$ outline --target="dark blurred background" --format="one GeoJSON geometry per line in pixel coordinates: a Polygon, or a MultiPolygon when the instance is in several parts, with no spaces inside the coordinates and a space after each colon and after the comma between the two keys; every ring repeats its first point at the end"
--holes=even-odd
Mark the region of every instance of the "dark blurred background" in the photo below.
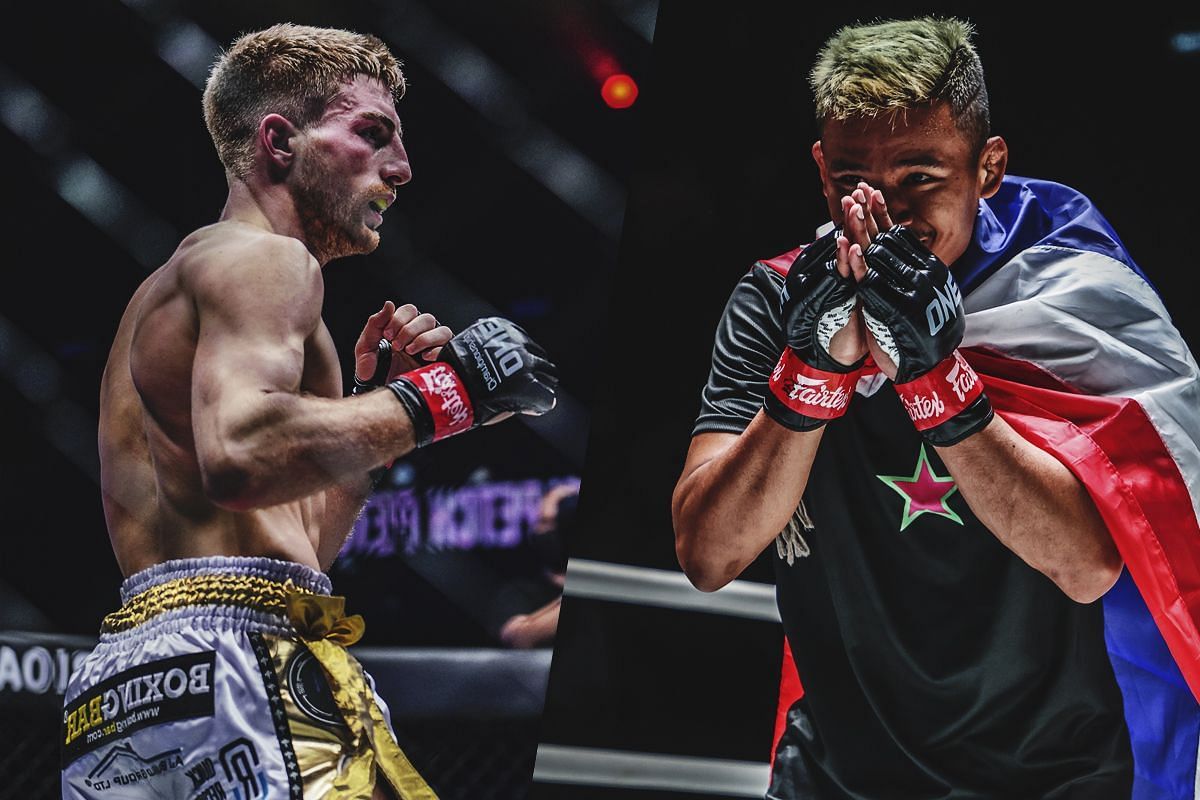
{"type": "MultiPolygon", "coordinates": [[[[63,3],[22,3],[0,32],[0,158],[6,183],[4,226],[11,270],[0,298],[0,501],[8,534],[0,561],[0,631],[31,633],[0,639],[0,796],[57,796],[57,754],[38,739],[43,728],[55,729],[63,664],[94,642],[102,616],[117,607],[121,576],[108,544],[100,501],[96,444],[99,381],[112,337],[131,293],[189,231],[217,220],[226,198],[225,177],[202,120],[201,93],[212,59],[240,34],[282,21],[375,33],[401,58],[409,87],[398,107],[415,176],[386,216],[377,252],[334,262],[326,270],[326,317],[349,379],[351,348],[366,318],[388,299],[413,303],[457,329],[482,315],[501,314],[523,325],[560,367],[560,403],[553,415],[489,427],[399,459],[373,498],[331,574],[335,589],[368,623],[361,647],[388,658],[392,647],[452,662],[483,659],[474,691],[503,695],[510,677],[522,727],[472,728],[472,737],[492,740],[491,751],[463,741],[465,726],[451,719],[439,724],[433,746],[417,740],[414,762],[432,767],[438,789],[476,798],[516,796],[531,767],[536,728],[527,715],[540,704],[551,651],[545,627],[524,632],[507,624],[552,604],[561,591],[567,514],[547,518],[546,498],[561,499],[578,491],[592,400],[602,379],[596,367],[611,333],[605,316],[637,135],[635,109],[610,107],[601,96],[605,80],[624,73],[641,82],[648,68],[657,0],[436,0],[297,1],[73,0],[63,3]],[[5,783],[16,774],[45,784],[5,783]],[[515,659],[494,659],[488,650],[509,651],[515,659]],[[460,776],[480,763],[472,784],[460,776]],[[40,664],[57,668],[44,682],[40,664]]],[[[457,694],[449,678],[437,686],[403,686],[407,699],[457,694]]],[[[475,702],[467,684],[461,705],[475,702]]]]}
{"type": "MultiPolygon", "coordinates": [[[[955,14],[974,22],[990,93],[993,132],[1005,136],[1010,148],[1009,173],[1065,182],[1093,198],[1156,287],[1192,350],[1200,348],[1191,235],[1199,212],[1195,90],[1200,74],[1200,12],[1159,2],[1114,7],[1110,13],[1046,3],[962,4],[897,2],[708,4],[661,0],[650,73],[639,104],[642,132],[610,308],[610,325],[636,336],[647,329],[654,344],[609,348],[600,370],[618,378],[598,388],[572,558],[677,572],[669,508],[709,368],[713,333],[729,292],[755,259],[772,257],[807,241],[828,215],[809,148],[817,136],[807,75],[819,46],[842,24],[926,13],[955,14]]],[[[765,765],[770,755],[783,638],[778,623],[662,606],[642,606],[574,594],[569,568],[535,778],[534,798],[686,798],[694,795],[647,787],[646,776],[590,782],[558,767],[600,751],[705,758],[708,762],[624,759],[630,770],[664,768],[695,788],[697,798],[723,794],[708,767],[717,759],[765,765]]],[[[765,554],[741,577],[770,584],[771,564],[765,554]]]]}

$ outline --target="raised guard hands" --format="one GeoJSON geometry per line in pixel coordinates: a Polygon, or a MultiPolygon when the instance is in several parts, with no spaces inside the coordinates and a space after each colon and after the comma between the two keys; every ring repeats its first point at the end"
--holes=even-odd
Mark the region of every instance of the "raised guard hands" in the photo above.
{"type": "Polygon", "coordinates": [[[476,321],[450,339],[441,350],[437,361],[402,374],[386,384],[412,418],[415,440],[419,447],[500,419],[511,414],[541,415],[553,409],[556,403],[557,370],[544,351],[519,325],[500,317],[488,317],[476,321]]]}
{"type": "Polygon", "coordinates": [[[982,381],[958,351],[965,328],[965,315],[959,290],[947,266],[908,229],[897,224],[874,237],[865,254],[866,274],[858,285],[865,325],[879,346],[897,366],[893,384],[916,427],[930,443],[940,446],[952,445],[983,428],[993,417],[993,410],[983,390],[982,381]]]}
{"type": "Polygon", "coordinates": [[[856,305],[854,280],[837,269],[836,252],[841,231],[835,230],[819,238],[803,250],[790,269],[782,293],[783,330],[788,344],[770,378],[763,408],[771,418],[790,429],[799,431],[812,430],[845,413],[865,356],[859,357],[854,363],[844,364],[829,354],[833,336],[849,325],[856,305]]]}

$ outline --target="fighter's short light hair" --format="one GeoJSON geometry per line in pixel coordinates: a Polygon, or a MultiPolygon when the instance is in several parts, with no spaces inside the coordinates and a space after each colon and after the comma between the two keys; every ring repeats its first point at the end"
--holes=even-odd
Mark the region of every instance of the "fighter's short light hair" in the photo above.
{"type": "Polygon", "coordinates": [[[344,83],[360,73],[381,81],[397,100],[407,88],[400,63],[378,37],[335,28],[322,28],[283,23],[240,36],[213,64],[203,96],[204,119],[224,167],[237,178],[244,179],[251,170],[255,149],[255,134],[264,115],[278,113],[300,128],[318,120],[344,83]]]}
{"type": "Polygon", "coordinates": [[[954,18],[928,16],[907,20],[892,20],[845,26],[832,35],[820,50],[809,76],[818,123],[855,117],[875,117],[946,100],[957,124],[980,149],[990,133],[990,114],[982,64],[971,41],[976,29],[968,22],[954,18]]]}

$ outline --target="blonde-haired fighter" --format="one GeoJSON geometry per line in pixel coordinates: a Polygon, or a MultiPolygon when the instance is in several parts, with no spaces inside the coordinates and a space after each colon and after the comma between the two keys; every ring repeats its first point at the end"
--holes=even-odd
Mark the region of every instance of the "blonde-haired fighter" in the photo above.
{"type": "Polygon", "coordinates": [[[326,574],[371,489],[371,473],[403,453],[515,413],[542,414],[554,407],[556,373],[543,351],[510,321],[487,317],[454,334],[427,312],[388,300],[367,321],[355,346],[354,396],[344,397],[338,355],[322,317],[323,269],[331,260],[376,249],[383,214],[412,175],[394,103],[405,87],[399,64],[379,39],[355,32],[282,24],[238,38],[214,65],[204,96],[205,117],[229,179],[228,199],[219,220],[186,236],[170,259],[137,289],[119,325],[102,381],[99,438],[104,507],[114,553],[123,572],[122,606],[103,620],[99,644],[71,676],[64,707],[62,789],[64,798],[433,798],[434,794],[397,745],[386,705],[347,648],[363,634],[362,618],[347,615],[326,574]]]}

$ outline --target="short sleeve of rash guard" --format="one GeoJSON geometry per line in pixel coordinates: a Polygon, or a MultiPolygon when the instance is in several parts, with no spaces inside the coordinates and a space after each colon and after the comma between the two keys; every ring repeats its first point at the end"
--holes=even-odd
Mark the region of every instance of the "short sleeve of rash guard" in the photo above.
{"type": "Polygon", "coordinates": [[[780,297],[784,279],[780,273],[759,261],[736,285],[726,305],[716,330],[710,374],[702,392],[700,412],[693,429],[693,435],[704,432],[742,432],[762,407],[769,377],[785,347],[782,325],[780,297]]]}

